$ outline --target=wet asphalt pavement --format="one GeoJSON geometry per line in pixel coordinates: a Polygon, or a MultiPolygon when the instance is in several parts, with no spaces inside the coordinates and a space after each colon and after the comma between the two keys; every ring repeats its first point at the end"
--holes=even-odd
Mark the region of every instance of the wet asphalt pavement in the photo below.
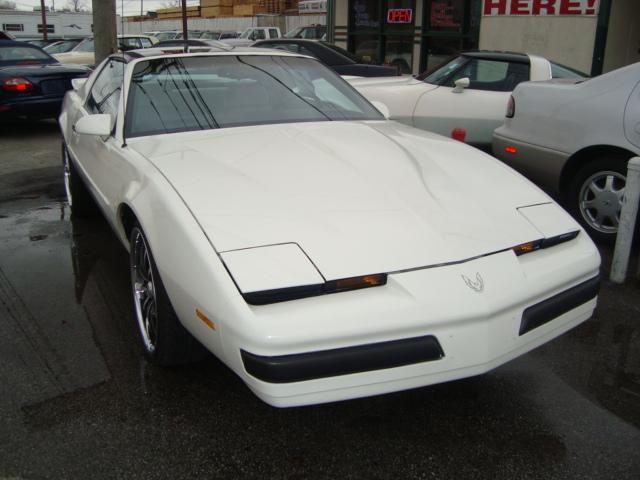
{"type": "MultiPolygon", "coordinates": [[[[0,479],[79,478],[356,478],[553,479],[557,478],[640,479],[640,282],[636,280],[622,287],[604,282],[596,317],[562,337],[486,375],[432,387],[378,397],[310,407],[280,410],[264,405],[227,368],[213,358],[193,366],[164,370],[147,364],[141,356],[129,302],[128,256],[103,220],[71,220],[63,196],[57,127],[52,121],[0,126],[0,479]]],[[[611,252],[603,248],[604,266],[608,267],[611,252]]]]}

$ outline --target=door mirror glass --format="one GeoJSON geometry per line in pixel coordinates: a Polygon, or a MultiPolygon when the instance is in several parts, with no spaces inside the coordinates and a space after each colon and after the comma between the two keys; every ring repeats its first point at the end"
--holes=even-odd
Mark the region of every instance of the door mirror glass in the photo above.
{"type": "Polygon", "coordinates": [[[87,135],[92,135],[104,137],[110,136],[112,128],[112,116],[109,114],[95,114],[86,116],[78,120],[74,126],[73,129],[75,133],[87,135]]]}
{"type": "Polygon", "coordinates": [[[465,89],[469,87],[470,83],[470,79],[467,77],[463,78],[460,78],[454,82],[455,86],[454,90],[453,88],[453,93],[462,93],[465,89]]]}
{"type": "Polygon", "coordinates": [[[72,88],[76,91],[80,90],[86,83],[87,79],[88,78],[75,78],[71,80],[72,88]]]}

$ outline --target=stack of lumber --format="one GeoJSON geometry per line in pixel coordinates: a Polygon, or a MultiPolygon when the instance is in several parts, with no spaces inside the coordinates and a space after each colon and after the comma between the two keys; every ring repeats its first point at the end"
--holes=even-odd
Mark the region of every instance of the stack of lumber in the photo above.
{"type": "Polygon", "coordinates": [[[233,0],[233,16],[253,16],[262,13],[266,13],[266,10],[264,6],[264,0],[233,0]]]}
{"type": "Polygon", "coordinates": [[[201,15],[203,18],[207,18],[225,16],[233,16],[233,8],[234,0],[201,0],[201,15]]]}
{"type": "Polygon", "coordinates": [[[297,10],[298,6],[298,0],[264,0],[265,10],[266,8],[266,13],[275,14],[280,14],[288,11],[297,10]]]}
{"type": "MultiPolygon", "coordinates": [[[[156,10],[157,15],[157,19],[182,19],[182,11],[181,7],[175,7],[171,8],[160,9],[156,10]]],[[[186,10],[187,10],[187,17],[200,17],[200,6],[188,6],[186,10]]]]}

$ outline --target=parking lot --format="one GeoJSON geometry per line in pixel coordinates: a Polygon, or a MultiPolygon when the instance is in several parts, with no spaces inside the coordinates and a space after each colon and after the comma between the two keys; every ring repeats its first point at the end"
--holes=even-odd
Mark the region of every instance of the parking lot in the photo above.
{"type": "MultiPolygon", "coordinates": [[[[2,125],[0,140],[0,478],[455,478],[594,478],[637,479],[640,468],[640,304],[637,280],[618,287],[604,280],[596,315],[577,329],[483,376],[395,394],[302,408],[276,409],[260,402],[232,372],[212,357],[194,366],[163,369],[147,364],[141,354],[130,304],[128,257],[104,220],[71,220],[63,193],[59,134],[54,121],[2,125]]],[[[609,267],[611,251],[601,246],[604,271],[609,267]]]]}

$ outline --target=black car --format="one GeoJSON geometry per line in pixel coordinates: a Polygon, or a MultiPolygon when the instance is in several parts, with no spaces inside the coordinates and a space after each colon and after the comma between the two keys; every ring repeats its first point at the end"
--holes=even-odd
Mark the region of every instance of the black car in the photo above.
{"type": "Polygon", "coordinates": [[[89,68],[73,65],[63,65],[38,47],[28,43],[4,40],[0,40],[0,121],[19,117],[38,118],[54,117],[58,115],[65,92],[71,88],[71,79],[87,76],[90,72],[89,68]]]}
{"type": "Polygon", "coordinates": [[[254,47],[279,49],[307,55],[317,59],[340,75],[346,75],[366,77],[395,76],[399,75],[399,71],[397,67],[393,67],[360,63],[357,57],[343,49],[327,42],[292,38],[283,38],[279,39],[263,40],[256,42],[252,45],[254,47]]]}

